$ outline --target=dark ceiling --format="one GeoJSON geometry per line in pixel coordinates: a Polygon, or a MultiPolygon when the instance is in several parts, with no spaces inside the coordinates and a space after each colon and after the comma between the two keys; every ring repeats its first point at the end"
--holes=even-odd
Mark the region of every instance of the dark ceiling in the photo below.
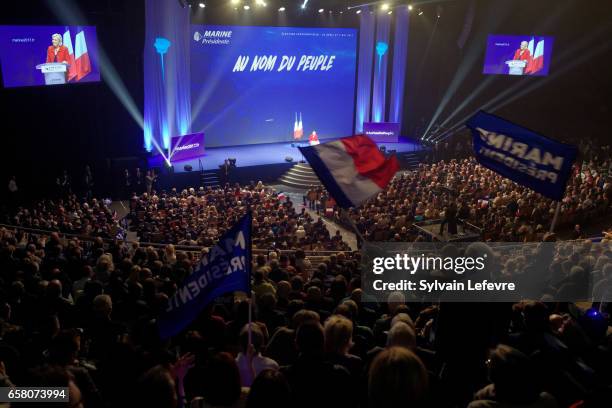
{"type": "MultiPolygon", "coordinates": [[[[352,0],[307,0],[305,9],[300,8],[304,4],[304,0],[264,0],[266,4],[266,8],[276,10],[281,7],[285,7],[287,11],[303,13],[316,13],[321,8],[327,11],[337,12],[344,11],[350,8],[368,5],[375,7],[386,3],[392,7],[403,5],[423,3],[432,3],[432,1],[411,1],[405,0],[401,1],[395,0],[382,1],[352,0]]],[[[208,9],[212,9],[229,8],[243,6],[247,4],[255,8],[257,3],[257,0],[240,0],[238,4],[234,4],[229,0],[176,0],[180,3],[186,5],[190,4],[194,7],[198,7],[198,3],[204,3],[208,9]]],[[[451,0],[440,0],[435,3],[453,1],[451,0]]]]}

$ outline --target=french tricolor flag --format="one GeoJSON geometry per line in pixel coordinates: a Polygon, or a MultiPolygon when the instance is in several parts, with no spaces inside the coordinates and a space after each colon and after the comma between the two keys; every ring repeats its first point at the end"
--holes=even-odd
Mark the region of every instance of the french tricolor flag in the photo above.
{"type": "Polygon", "coordinates": [[[63,44],[68,50],[69,55],[68,60],[69,67],[68,68],[68,73],[67,77],[68,81],[72,80],[73,78],[77,76],[75,61],[73,46],[70,31],[66,25],[65,30],[63,37],[63,44]]]}
{"type": "Polygon", "coordinates": [[[78,32],[75,38],[75,61],[77,81],[79,81],[84,77],[91,72],[91,63],[89,58],[85,36],[83,29],[81,28],[78,32]]]}
{"type": "Polygon", "coordinates": [[[377,146],[370,138],[364,135],[357,135],[326,143],[307,147],[299,148],[323,184],[341,208],[356,207],[384,189],[399,169],[399,165],[395,156],[386,159],[377,146]]]}

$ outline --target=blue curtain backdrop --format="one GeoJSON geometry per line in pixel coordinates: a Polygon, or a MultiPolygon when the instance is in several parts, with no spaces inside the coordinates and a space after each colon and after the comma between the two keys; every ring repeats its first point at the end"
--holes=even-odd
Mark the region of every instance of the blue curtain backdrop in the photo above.
{"type": "Polygon", "coordinates": [[[373,93],[372,104],[372,122],[379,122],[385,121],[386,101],[387,73],[387,68],[389,52],[389,43],[391,15],[384,13],[378,13],[377,19],[376,38],[375,43],[373,93]]]}
{"type": "Polygon", "coordinates": [[[356,121],[355,126],[355,132],[359,133],[363,131],[363,123],[370,121],[370,107],[371,93],[372,73],[374,53],[374,40],[375,18],[373,14],[366,12],[360,14],[360,30],[358,72],[355,117],[356,121]]]}
{"type": "Polygon", "coordinates": [[[189,133],[191,125],[190,68],[189,53],[190,19],[188,8],[182,8],[176,0],[145,0],[146,18],[146,30],[144,50],[144,144],[147,151],[151,151],[155,145],[165,150],[169,149],[170,137],[189,133]]]}
{"type": "Polygon", "coordinates": [[[409,11],[407,7],[397,7],[396,12],[394,39],[394,46],[392,72],[392,78],[388,121],[399,123],[401,129],[404,91],[406,74],[409,28],[409,11]]]}

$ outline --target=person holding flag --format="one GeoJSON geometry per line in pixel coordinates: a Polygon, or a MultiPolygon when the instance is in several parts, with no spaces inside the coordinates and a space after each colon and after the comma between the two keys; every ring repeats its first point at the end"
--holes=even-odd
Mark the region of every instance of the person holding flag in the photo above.
{"type": "MultiPolygon", "coordinates": [[[[250,298],[251,288],[251,233],[252,217],[251,213],[247,213],[225,234],[219,240],[202,259],[197,270],[187,277],[174,296],[169,300],[165,313],[158,318],[157,323],[160,339],[167,339],[178,334],[184,329],[190,325],[207,305],[219,296],[236,291],[245,292],[250,298]]],[[[249,323],[252,318],[249,313],[249,323]]]]}
{"type": "Polygon", "coordinates": [[[398,160],[394,155],[386,159],[374,141],[364,135],[356,135],[330,142],[306,147],[300,147],[300,150],[322,183],[340,207],[345,208],[356,207],[384,189],[391,180],[399,168],[398,160]]]}
{"type": "Polygon", "coordinates": [[[578,147],[555,141],[524,127],[480,110],[467,121],[466,126],[472,131],[472,141],[475,157],[479,164],[490,169],[507,178],[557,202],[555,213],[549,232],[553,232],[559,214],[567,183],[572,174],[572,167],[578,153],[578,147]]]}

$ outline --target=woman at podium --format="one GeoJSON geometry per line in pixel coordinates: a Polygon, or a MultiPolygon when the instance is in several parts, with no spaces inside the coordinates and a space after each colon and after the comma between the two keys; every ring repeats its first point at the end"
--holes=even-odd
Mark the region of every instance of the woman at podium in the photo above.
{"type": "Polygon", "coordinates": [[[526,41],[522,41],[520,45],[520,48],[516,50],[514,56],[513,60],[520,60],[525,61],[529,63],[531,59],[531,53],[528,47],[528,42],[526,41]]]}
{"type": "Polygon", "coordinates": [[[67,47],[63,45],[62,35],[56,33],[52,35],[52,45],[48,47],[47,54],[46,63],[54,63],[52,62],[61,63],[68,63],[69,57],[69,53],[67,47]]]}

